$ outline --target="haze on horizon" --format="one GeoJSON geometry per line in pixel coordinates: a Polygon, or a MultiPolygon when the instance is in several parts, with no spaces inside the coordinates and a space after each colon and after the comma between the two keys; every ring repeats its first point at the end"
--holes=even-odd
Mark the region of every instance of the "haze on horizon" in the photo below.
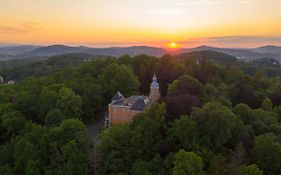
{"type": "Polygon", "coordinates": [[[94,0],[14,0],[0,1],[0,43],[37,44],[55,44],[84,45],[96,47],[122,46],[135,45],[146,45],[151,46],[164,47],[166,43],[173,42],[179,43],[183,47],[192,47],[202,45],[208,45],[224,47],[254,47],[264,45],[281,45],[281,0],[167,0],[94,0]]]}

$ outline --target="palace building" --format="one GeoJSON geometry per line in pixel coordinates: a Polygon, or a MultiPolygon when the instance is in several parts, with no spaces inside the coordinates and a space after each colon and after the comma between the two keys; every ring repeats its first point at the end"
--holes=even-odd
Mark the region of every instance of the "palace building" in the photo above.
{"type": "Polygon", "coordinates": [[[108,106],[108,115],[105,119],[105,124],[108,126],[112,125],[117,124],[127,123],[132,121],[134,116],[139,113],[143,111],[144,111],[144,109],[148,108],[159,99],[160,95],[159,89],[159,85],[157,81],[156,75],[153,75],[153,80],[150,86],[150,92],[149,96],[136,96],[136,95],[126,98],[119,92],[115,93],[117,94],[113,96],[111,103],[108,106]]]}

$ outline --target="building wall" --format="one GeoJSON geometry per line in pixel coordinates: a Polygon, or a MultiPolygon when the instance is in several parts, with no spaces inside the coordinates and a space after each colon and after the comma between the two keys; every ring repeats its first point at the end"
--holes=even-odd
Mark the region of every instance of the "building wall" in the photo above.
{"type": "Polygon", "coordinates": [[[159,98],[160,97],[159,88],[150,88],[150,96],[149,96],[151,100],[153,103],[157,101],[159,98]]]}
{"type": "Polygon", "coordinates": [[[111,105],[109,105],[109,120],[111,125],[117,124],[128,123],[132,121],[134,116],[141,111],[133,111],[131,110],[127,107],[122,107],[111,105]]]}

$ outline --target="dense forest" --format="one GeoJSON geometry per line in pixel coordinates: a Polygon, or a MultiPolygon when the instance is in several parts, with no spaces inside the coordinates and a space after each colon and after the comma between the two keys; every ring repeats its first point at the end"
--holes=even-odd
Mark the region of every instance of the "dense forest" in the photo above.
{"type": "MultiPolygon", "coordinates": [[[[5,84],[0,85],[0,174],[9,175],[17,174],[22,175],[84,175],[88,174],[111,175],[145,175],[171,174],[176,175],[200,175],[204,174],[225,175],[274,175],[281,174],[281,76],[281,68],[277,65],[267,65],[252,63],[242,63],[229,56],[224,60],[225,55],[202,52],[189,55],[184,54],[175,56],[165,55],[159,58],[143,55],[132,57],[126,55],[119,58],[106,58],[98,59],[94,58],[89,61],[80,61],[75,64],[67,59],[61,62],[61,66],[50,66],[53,61],[60,64],[60,60],[43,60],[41,69],[49,67],[48,71],[43,74],[37,74],[40,69],[30,70],[29,78],[13,75],[13,79],[17,79],[16,83],[11,85],[5,84]],[[99,138],[99,143],[92,143],[87,133],[86,125],[103,116],[113,95],[118,91],[127,96],[135,94],[148,94],[152,76],[156,73],[161,89],[161,98],[158,103],[136,116],[131,124],[116,125],[102,131],[99,138]],[[96,164],[96,173],[92,167],[96,164]]],[[[24,69],[14,68],[25,72],[33,67],[28,68],[33,62],[27,65],[23,65],[24,69]]],[[[5,77],[13,74],[6,71],[5,77]]]]}

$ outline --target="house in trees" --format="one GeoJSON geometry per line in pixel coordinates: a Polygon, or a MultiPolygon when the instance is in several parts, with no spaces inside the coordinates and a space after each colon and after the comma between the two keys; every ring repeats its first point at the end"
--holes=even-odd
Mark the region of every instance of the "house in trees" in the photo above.
{"type": "Polygon", "coordinates": [[[105,119],[105,122],[107,126],[113,125],[115,124],[119,124],[131,122],[134,116],[139,113],[143,111],[144,111],[144,109],[148,108],[159,99],[160,95],[159,90],[159,85],[157,81],[156,75],[154,75],[153,80],[150,86],[150,92],[149,96],[136,96],[136,95],[126,98],[119,92],[116,93],[113,97],[111,102],[108,106],[108,115],[105,119]]]}

